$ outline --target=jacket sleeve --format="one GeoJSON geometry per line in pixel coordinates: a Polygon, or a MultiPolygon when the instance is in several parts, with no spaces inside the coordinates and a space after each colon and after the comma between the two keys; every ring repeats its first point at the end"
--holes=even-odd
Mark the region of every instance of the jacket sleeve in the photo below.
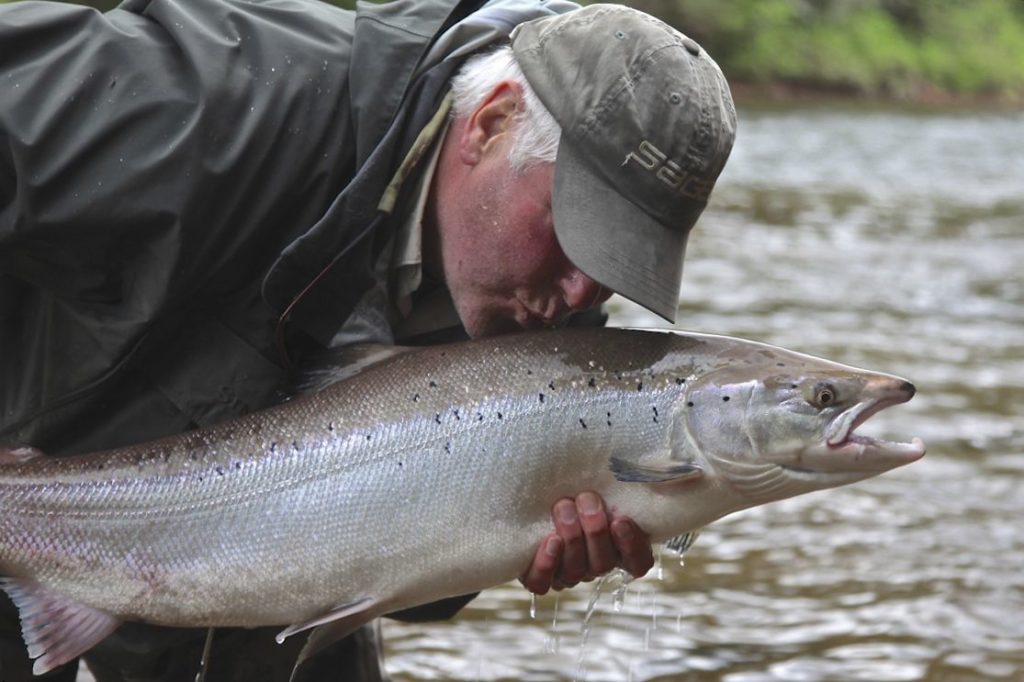
{"type": "Polygon", "coordinates": [[[5,424],[72,394],[115,370],[154,321],[183,306],[207,303],[260,279],[282,246],[316,222],[351,174],[347,121],[347,69],[352,27],[351,14],[315,0],[284,0],[263,5],[227,0],[130,0],[108,14],[69,4],[31,1],[0,5],[0,370],[0,440],[5,424]]]}
{"type": "MultiPolygon", "coordinates": [[[[155,0],[126,3],[105,15],[87,7],[45,2],[22,2],[0,6],[0,136],[1,243],[32,249],[47,265],[122,266],[134,256],[141,272],[123,274],[132,280],[142,277],[172,289],[177,286],[194,288],[272,224],[299,232],[319,216],[352,171],[343,153],[346,78],[346,13],[317,17],[323,3],[299,0],[274,4],[283,9],[250,9],[231,0],[196,0],[186,4],[155,0]],[[304,199],[316,200],[316,210],[289,214],[304,199]]],[[[110,283],[92,282],[88,298],[99,301],[117,295],[110,283]]],[[[54,290],[82,292],[82,281],[46,281],[54,290]]]]}

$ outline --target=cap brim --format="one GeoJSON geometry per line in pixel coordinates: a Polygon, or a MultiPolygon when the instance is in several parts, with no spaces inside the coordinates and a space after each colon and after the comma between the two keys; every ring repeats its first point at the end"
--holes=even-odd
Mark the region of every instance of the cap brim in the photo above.
{"type": "Polygon", "coordinates": [[[591,279],[674,323],[677,310],[683,263],[689,230],[697,217],[680,216],[680,225],[667,227],[617,192],[611,184],[594,173],[563,135],[556,157],[552,208],[555,231],[561,247],[570,261],[591,279]]]}

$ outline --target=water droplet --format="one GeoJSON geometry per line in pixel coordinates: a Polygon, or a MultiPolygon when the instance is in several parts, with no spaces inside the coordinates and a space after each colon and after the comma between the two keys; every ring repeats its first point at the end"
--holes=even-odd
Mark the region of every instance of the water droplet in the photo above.
{"type": "Polygon", "coordinates": [[[558,614],[560,599],[560,594],[556,592],[551,625],[551,635],[548,640],[546,647],[547,653],[554,654],[558,654],[560,649],[560,639],[558,631],[558,614]]]}
{"type": "Polygon", "coordinates": [[[626,585],[624,584],[617,588],[613,594],[613,608],[615,612],[622,612],[626,590],[626,585]]]}

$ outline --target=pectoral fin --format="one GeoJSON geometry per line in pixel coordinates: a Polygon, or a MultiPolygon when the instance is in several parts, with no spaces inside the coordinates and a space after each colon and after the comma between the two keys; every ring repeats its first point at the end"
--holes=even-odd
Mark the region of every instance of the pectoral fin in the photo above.
{"type": "Polygon", "coordinates": [[[41,675],[77,657],[90,649],[114,631],[121,623],[119,619],[102,611],[81,604],[65,596],[46,589],[34,581],[10,578],[0,578],[0,588],[7,592],[19,612],[23,636],[30,658],[34,658],[33,675],[41,675]]]}
{"type": "Polygon", "coordinates": [[[625,482],[659,483],[666,482],[680,482],[700,478],[703,474],[703,470],[695,464],[670,460],[654,462],[639,463],[612,456],[610,460],[609,467],[617,480],[625,482]]]}

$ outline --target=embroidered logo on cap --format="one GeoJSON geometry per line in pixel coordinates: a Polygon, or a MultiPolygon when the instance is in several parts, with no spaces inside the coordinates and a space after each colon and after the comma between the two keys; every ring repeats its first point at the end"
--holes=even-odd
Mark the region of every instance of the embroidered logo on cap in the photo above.
{"type": "Polygon", "coordinates": [[[630,152],[623,161],[623,166],[627,165],[630,161],[634,161],[643,169],[654,174],[662,182],[681,195],[703,201],[707,200],[714,185],[714,180],[687,171],[647,140],[642,140],[634,151],[630,152]]]}

